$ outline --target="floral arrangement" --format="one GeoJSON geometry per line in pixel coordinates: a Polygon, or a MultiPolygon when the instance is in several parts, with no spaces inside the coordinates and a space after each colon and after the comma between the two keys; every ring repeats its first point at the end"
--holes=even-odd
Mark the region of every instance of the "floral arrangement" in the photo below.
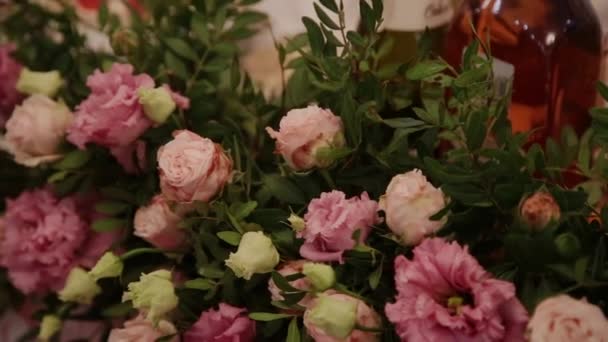
{"type": "MultiPolygon", "coordinates": [[[[267,96],[241,67],[242,41],[254,35],[266,16],[251,7],[257,0],[148,1],[124,2],[120,14],[102,0],[94,20],[66,1],[2,3],[0,59],[0,164],[0,192],[4,198],[0,223],[0,302],[3,340],[12,341],[18,326],[23,340],[64,341],[331,341],[608,341],[608,208],[604,194],[608,179],[608,109],[592,109],[593,126],[581,136],[568,127],[541,146],[527,144],[527,133],[512,133],[507,115],[508,97],[496,95],[489,44],[477,40],[465,51],[461,68],[455,69],[431,53],[423,38],[417,59],[398,65],[381,63],[393,42],[379,38],[383,1],[359,1],[362,32],[347,31],[342,1],[320,0],[314,4],[318,19],[302,18],[307,33],[275,43],[283,82],[279,96],[267,96]],[[108,49],[90,45],[81,30],[83,22],[110,37],[108,49]]],[[[608,86],[598,85],[599,92],[608,100],[608,86]]]]}

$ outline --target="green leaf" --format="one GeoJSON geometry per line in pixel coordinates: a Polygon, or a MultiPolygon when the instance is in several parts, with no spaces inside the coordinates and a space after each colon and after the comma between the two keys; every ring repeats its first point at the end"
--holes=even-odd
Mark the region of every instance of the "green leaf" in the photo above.
{"type": "Polygon", "coordinates": [[[75,150],[65,155],[63,159],[58,162],[53,167],[60,170],[70,170],[82,168],[92,157],[91,152],[87,150],[75,150]]]}
{"type": "Polygon", "coordinates": [[[300,332],[299,330],[297,317],[294,317],[291,321],[288,327],[288,332],[286,342],[300,342],[301,340],[300,332]]]}
{"type": "Polygon", "coordinates": [[[223,271],[217,267],[212,265],[204,265],[198,269],[198,274],[204,277],[215,279],[218,279],[223,277],[224,275],[224,271],[223,271]]]}
{"type": "Polygon", "coordinates": [[[191,48],[189,44],[178,38],[171,38],[166,38],[164,41],[166,45],[178,55],[185,58],[193,61],[197,61],[198,57],[195,51],[191,48]]]}
{"type": "Polygon", "coordinates": [[[575,262],[574,268],[574,272],[577,282],[582,283],[583,283],[586,277],[586,271],[589,264],[589,258],[587,257],[582,257],[575,262]]]}
{"type": "Polygon", "coordinates": [[[216,234],[220,239],[233,246],[238,246],[242,237],[240,233],[232,231],[221,231],[216,234]]]}
{"type": "Polygon", "coordinates": [[[67,170],[63,170],[54,173],[50,176],[49,177],[47,180],[48,183],[56,183],[61,181],[65,179],[70,173],[71,172],[67,170]]]}
{"type": "Polygon", "coordinates": [[[183,80],[188,80],[189,76],[186,66],[183,61],[179,59],[179,58],[169,51],[165,51],[164,59],[166,66],[171,73],[183,80]]]}
{"type": "Polygon", "coordinates": [[[288,318],[293,317],[293,315],[287,314],[274,313],[260,312],[254,312],[249,314],[249,317],[254,320],[266,322],[271,321],[288,318]]]}
{"type": "Polygon", "coordinates": [[[101,315],[105,317],[112,318],[117,318],[127,316],[133,309],[131,300],[126,302],[120,303],[112,305],[111,305],[107,307],[101,311],[101,315]]]}
{"type": "Polygon", "coordinates": [[[122,213],[129,208],[128,204],[123,202],[109,201],[104,201],[96,204],[95,206],[95,210],[100,213],[107,215],[112,216],[122,213]]]}
{"type": "Polygon", "coordinates": [[[434,60],[428,60],[416,64],[407,70],[406,77],[411,80],[421,80],[426,78],[437,74],[445,70],[448,66],[443,62],[438,61],[434,60]]]}
{"type": "Polygon", "coordinates": [[[317,15],[320,21],[326,26],[331,29],[337,30],[341,29],[340,28],[315,2],[314,4],[314,8],[317,15]]]}
{"type": "Polygon", "coordinates": [[[374,32],[375,28],[376,18],[375,13],[367,2],[366,0],[359,0],[360,18],[362,24],[363,22],[364,27],[367,32],[374,32]]]}
{"type": "Polygon", "coordinates": [[[324,45],[324,40],[322,32],[320,28],[317,23],[308,17],[303,17],[302,21],[306,28],[309,42],[311,49],[312,53],[317,56],[321,56],[323,51],[324,45]]]}
{"type": "Polygon", "coordinates": [[[258,204],[256,201],[248,201],[250,202],[242,203],[238,203],[234,208],[230,208],[233,215],[236,220],[242,220],[248,217],[256,208],[258,204]]]}
{"type": "Polygon", "coordinates": [[[98,15],[97,20],[98,18],[99,27],[103,29],[106,25],[108,21],[109,15],[108,7],[106,1],[103,1],[100,6],[98,10],[98,15]]]}
{"type": "Polygon", "coordinates": [[[470,150],[474,151],[481,147],[485,139],[487,124],[486,126],[485,116],[482,111],[475,111],[470,114],[467,120],[465,128],[465,133],[467,141],[467,144],[470,150]]]}
{"type": "Polygon", "coordinates": [[[608,101],[608,86],[604,83],[600,81],[599,83],[598,81],[597,87],[598,91],[603,98],[604,100],[608,101]]]}
{"type": "Polygon", "coordinates": [[[320,0],[319,2],[325,7],[331,11],[337,14],[339,13],[339,10],[335,0],[320,0]]]}
{"type": "Polygon", "coordinates": [[[297,293],[304,292],[294,287],[279,273],[275,271],[273,271],[271,275],[271,277],[276,286],[281,290],[285,292],[295,292],[297,293]]]}
{"type": "Polygon", "coordinates": [[[415,128],[425,127],[427,126],[425,122],[411,118],[394,118],[392,119],[384,119],[383,122],[384,123],[390,127],[395,128],[400,128],[404,129],[415,128]]]}
{"type": "Polygon", "coordinates": [[[369,276],[368,279],[370,286],[374,291],[378,286],[383,272],[383,264],[381,261],[378,266],[369,276]]]}
{"type": "Polygon", "coordinates": [[[190,280],[185,282],[184,285],[185,288],[194,289],[205,291],[211,289],[215,287],[215,284],[210,281],[210,280],[202,278],[195,278],[197,279],[190,280]]]}
{"type": "Polygon", "coordinates": [[[291,204],[305,204],[307,201],[306,197],[302,191],[291,181],[287,178],[277,174],[272,175],[267,175],[263,177],[263,181],[265,185],[269,190],[273,196],[283,202],[291,204]]]}
{"type": "Polygon", "coordinates": [[[206,21],[202,15],[198,13],[194,13],[192,17],[191,24],[191,28],[194,33],[199,40],[206,46],[210,45],[210,33],[207,27],[206,21]]]}
{"type": "Polygon", "coordinates": [[[100,232],[108,232],[127,227],[128,225],[127,221],[122,219],[108,218],[103,219],[99,219],[92,222],[91,228],[95,231],[100,232]]]}

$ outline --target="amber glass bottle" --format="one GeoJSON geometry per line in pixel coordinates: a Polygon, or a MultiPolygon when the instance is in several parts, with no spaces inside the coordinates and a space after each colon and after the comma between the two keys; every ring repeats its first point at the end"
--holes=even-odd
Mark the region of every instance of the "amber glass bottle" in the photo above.
{"type": "Polygon", "coordinates": [[[456,67],[460,64],[464,48],[474,39],[473,25],[480,37],[489,37],[491,52],[494,57],[511,66],[514,71],[512,103],[508,112],[515,132],[532,131],[531,142],[544,142],[547,137],[558,137],[563,126],[571,125],[580,133],[589,126],[588,109],[596,104],[595,85],[601,72],[602,36],[600,25],[589,0],[467,0],[459,10],[447,35],[444,53],[447,60],[456,67]]]}

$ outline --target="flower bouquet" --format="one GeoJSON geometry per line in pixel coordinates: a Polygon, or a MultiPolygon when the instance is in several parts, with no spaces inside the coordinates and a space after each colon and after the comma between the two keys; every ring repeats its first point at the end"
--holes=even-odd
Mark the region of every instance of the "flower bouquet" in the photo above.
{"type": "MultiPolygon", "coordinates": [[[[359,1],[362,31],[346,30],[343,1],[323,0],[313,3],[318,18],[302,18],[307,33],[275,42],[282,82],[278,95],[270,94],[240,66],[245,43],[264,23],[265,15],[252,9],[257,0],[123,1],[120,13],[106,0],[92,18],[67,1],[2,2],[0,62],[1,175],[0,266],[1,340],[174,341],[608,341],[608,209],[604,195],[608,178],[608,109],[592,109],[593,126],[581,136],[568,127],[541,146],[528,144],[528,133],[513,133],[507,116],[508,96],[496,96],[490,52],[483,57],[476,52],[491,49],[482,39],[466,49],[461,67],[454,68],[421,47],[416,59],[397,66],[380,62],[391,48],[379,35],[383,9],[381,0],[359,1]],[[106,44],[91,44],[83,32],[83,26],[109,38],[106,44]]],[[[599,93],[608,99],[608,86],[598,85],[599,93]]]]}

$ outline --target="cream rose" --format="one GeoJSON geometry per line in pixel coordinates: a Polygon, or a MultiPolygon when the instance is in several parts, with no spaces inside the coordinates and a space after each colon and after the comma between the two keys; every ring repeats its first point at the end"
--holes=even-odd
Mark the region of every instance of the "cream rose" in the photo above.
{"type": "Polygon", "coordinates": [[[72,121],[73,115],[65,105],[58,103],[43,95],[32,95],[24,101],[21,105],[16,107],[6,125],[6,135],[0,141],[0,147],[13,155],[17,163],[31,167],[37,166],[38,164],[55,160],[61,157],[58,153],[59,148],[68,127],[72,121]]]}
{"type": "Polygon", "coordinates": [[[325,148],[342,148],[345,144],[343,133],[343,126],[341,118],[335,115],[329,110],[323,109],[317,106],[308,106],[310,107],[299,109],[294,109],[290,111],[280,120],[278,132],[269,127],[265,128],[271,138],[276,139],[276,150],[294,170],[306,170],[315,167],[327,167],[334,161],[318,153],[325,148]]]}
{"type": "Polygon", "coordinates": [[[597,306],[590,304],[583,300],[577,300],[566,295],[561,295],[544,300],[537,306],[531,319],[528,324],[529,342],[567,342],[572,341],[581,342],[604,342],[608,341],[608,321],[601,311],[597,306]]]}
{"type": "Polygon", "coordinates": [[[405,245],[415,245],[421,242],[425,236],[429,235],[439,230],[445,223],[447,219],[446,217],[438,221],[431,220],[430,218],[446,207],[447,201],[441,189],[435,188],[425,177],[420,170],[414,170],[409,172],[395,176],[388,185],[385,195],[380,199],[380,209],[385,211],[386,217],[386,222],[391,231],[396,234],[405,245]]]}
{"type": "Polygon", "coordinates": [[[230,179],[232,174],[232,162],[221,146],[208,139],[186,130],[174,131],[174,139],[159,149],[157,158],[159,166],[161,192],[167,199],[181,202],[208,201],[219,192],[230,179]]]}

